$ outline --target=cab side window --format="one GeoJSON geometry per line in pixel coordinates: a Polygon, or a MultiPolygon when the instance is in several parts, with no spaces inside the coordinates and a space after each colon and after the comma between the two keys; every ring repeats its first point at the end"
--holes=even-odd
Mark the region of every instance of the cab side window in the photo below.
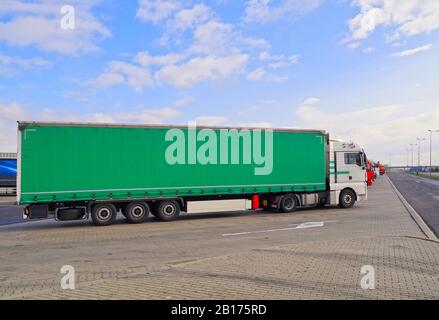
{"type": "Polygon", "coordinates": [[[361,166],[361,157],[360,153],[345,153],[344,156],[344,162],[345,164],[349,164],[361,166]]]}

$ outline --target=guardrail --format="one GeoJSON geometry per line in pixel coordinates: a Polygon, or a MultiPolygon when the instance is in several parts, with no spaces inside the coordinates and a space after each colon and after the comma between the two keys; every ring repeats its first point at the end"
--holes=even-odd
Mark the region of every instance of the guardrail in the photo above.
{"type": "Polygon", "coordinates": [[[0,188],[0,196],[15,196],[16,194],[16,188],[14,187],[2,187],[4,188],[0,188]]]}
{"type": "Polygon", "coordinates": [[[0,152],[0,159],[17,159],[17,153],[6,153],[0,152]]]}

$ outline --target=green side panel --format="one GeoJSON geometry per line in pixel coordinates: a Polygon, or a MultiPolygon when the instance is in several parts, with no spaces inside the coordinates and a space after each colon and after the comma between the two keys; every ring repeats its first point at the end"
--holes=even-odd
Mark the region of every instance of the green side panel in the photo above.
{"type": "MultiPolygon", "coordinates": [[[[40,125],[28,125],[20,130],[21,137],[20,204],[43,202],[81,200],[96,200],[196,195],[257,193],[287,191],[326,191],[326,159],[325,144],[327,143],[325,134],[316,132],[299,132],[273,131],[273,161],[272,170],[269,175],[255,175],[255,167],[262,167],[253,162],[249,164],[242,164],[242,146],[240,150],[241,164],[214,164],[187,164],[188,153],[186,148],[186,164],[169,165],[164,155],[171,142],[164,140],[168,128],[154,128],[40,125]]],[[[183,130],[186,142],[188,138],[188,130],[183,130]]],[[[197,143],[197,147],[204,145],[202,141],[197,143]]],[[[216,152],[220,155],[220,142],[216,152]]],[[[232,152],[229,144],[229,159],[232,152]]],[[[262,150],[265,150],[263,138],[262,150]]]]}

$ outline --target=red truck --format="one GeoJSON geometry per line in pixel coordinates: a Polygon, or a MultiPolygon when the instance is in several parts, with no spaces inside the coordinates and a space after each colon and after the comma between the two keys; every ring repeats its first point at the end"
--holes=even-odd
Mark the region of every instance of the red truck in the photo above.
{"type": "Polygon", "coordinates": [[[366,167],[366,172],[367,184],[368,186],[372,186],[373,184],[374,179],[375,181],[376,175],[374,169],[373,161],[371,160],[367,160],[366,167]]]}

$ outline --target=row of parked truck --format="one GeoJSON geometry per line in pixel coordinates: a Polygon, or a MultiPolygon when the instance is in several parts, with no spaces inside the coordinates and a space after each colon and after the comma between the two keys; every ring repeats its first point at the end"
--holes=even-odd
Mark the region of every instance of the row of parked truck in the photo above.
{"type": "Polygon", "coordinates": [[[372,186],[374,182],[378,175],[384,175],[385,173],[385,166],[378,161],[376,164],[374,161],[369,159],[367,162],[366,168],[367,180],[367,184],[368,186],[372,186]]]}

